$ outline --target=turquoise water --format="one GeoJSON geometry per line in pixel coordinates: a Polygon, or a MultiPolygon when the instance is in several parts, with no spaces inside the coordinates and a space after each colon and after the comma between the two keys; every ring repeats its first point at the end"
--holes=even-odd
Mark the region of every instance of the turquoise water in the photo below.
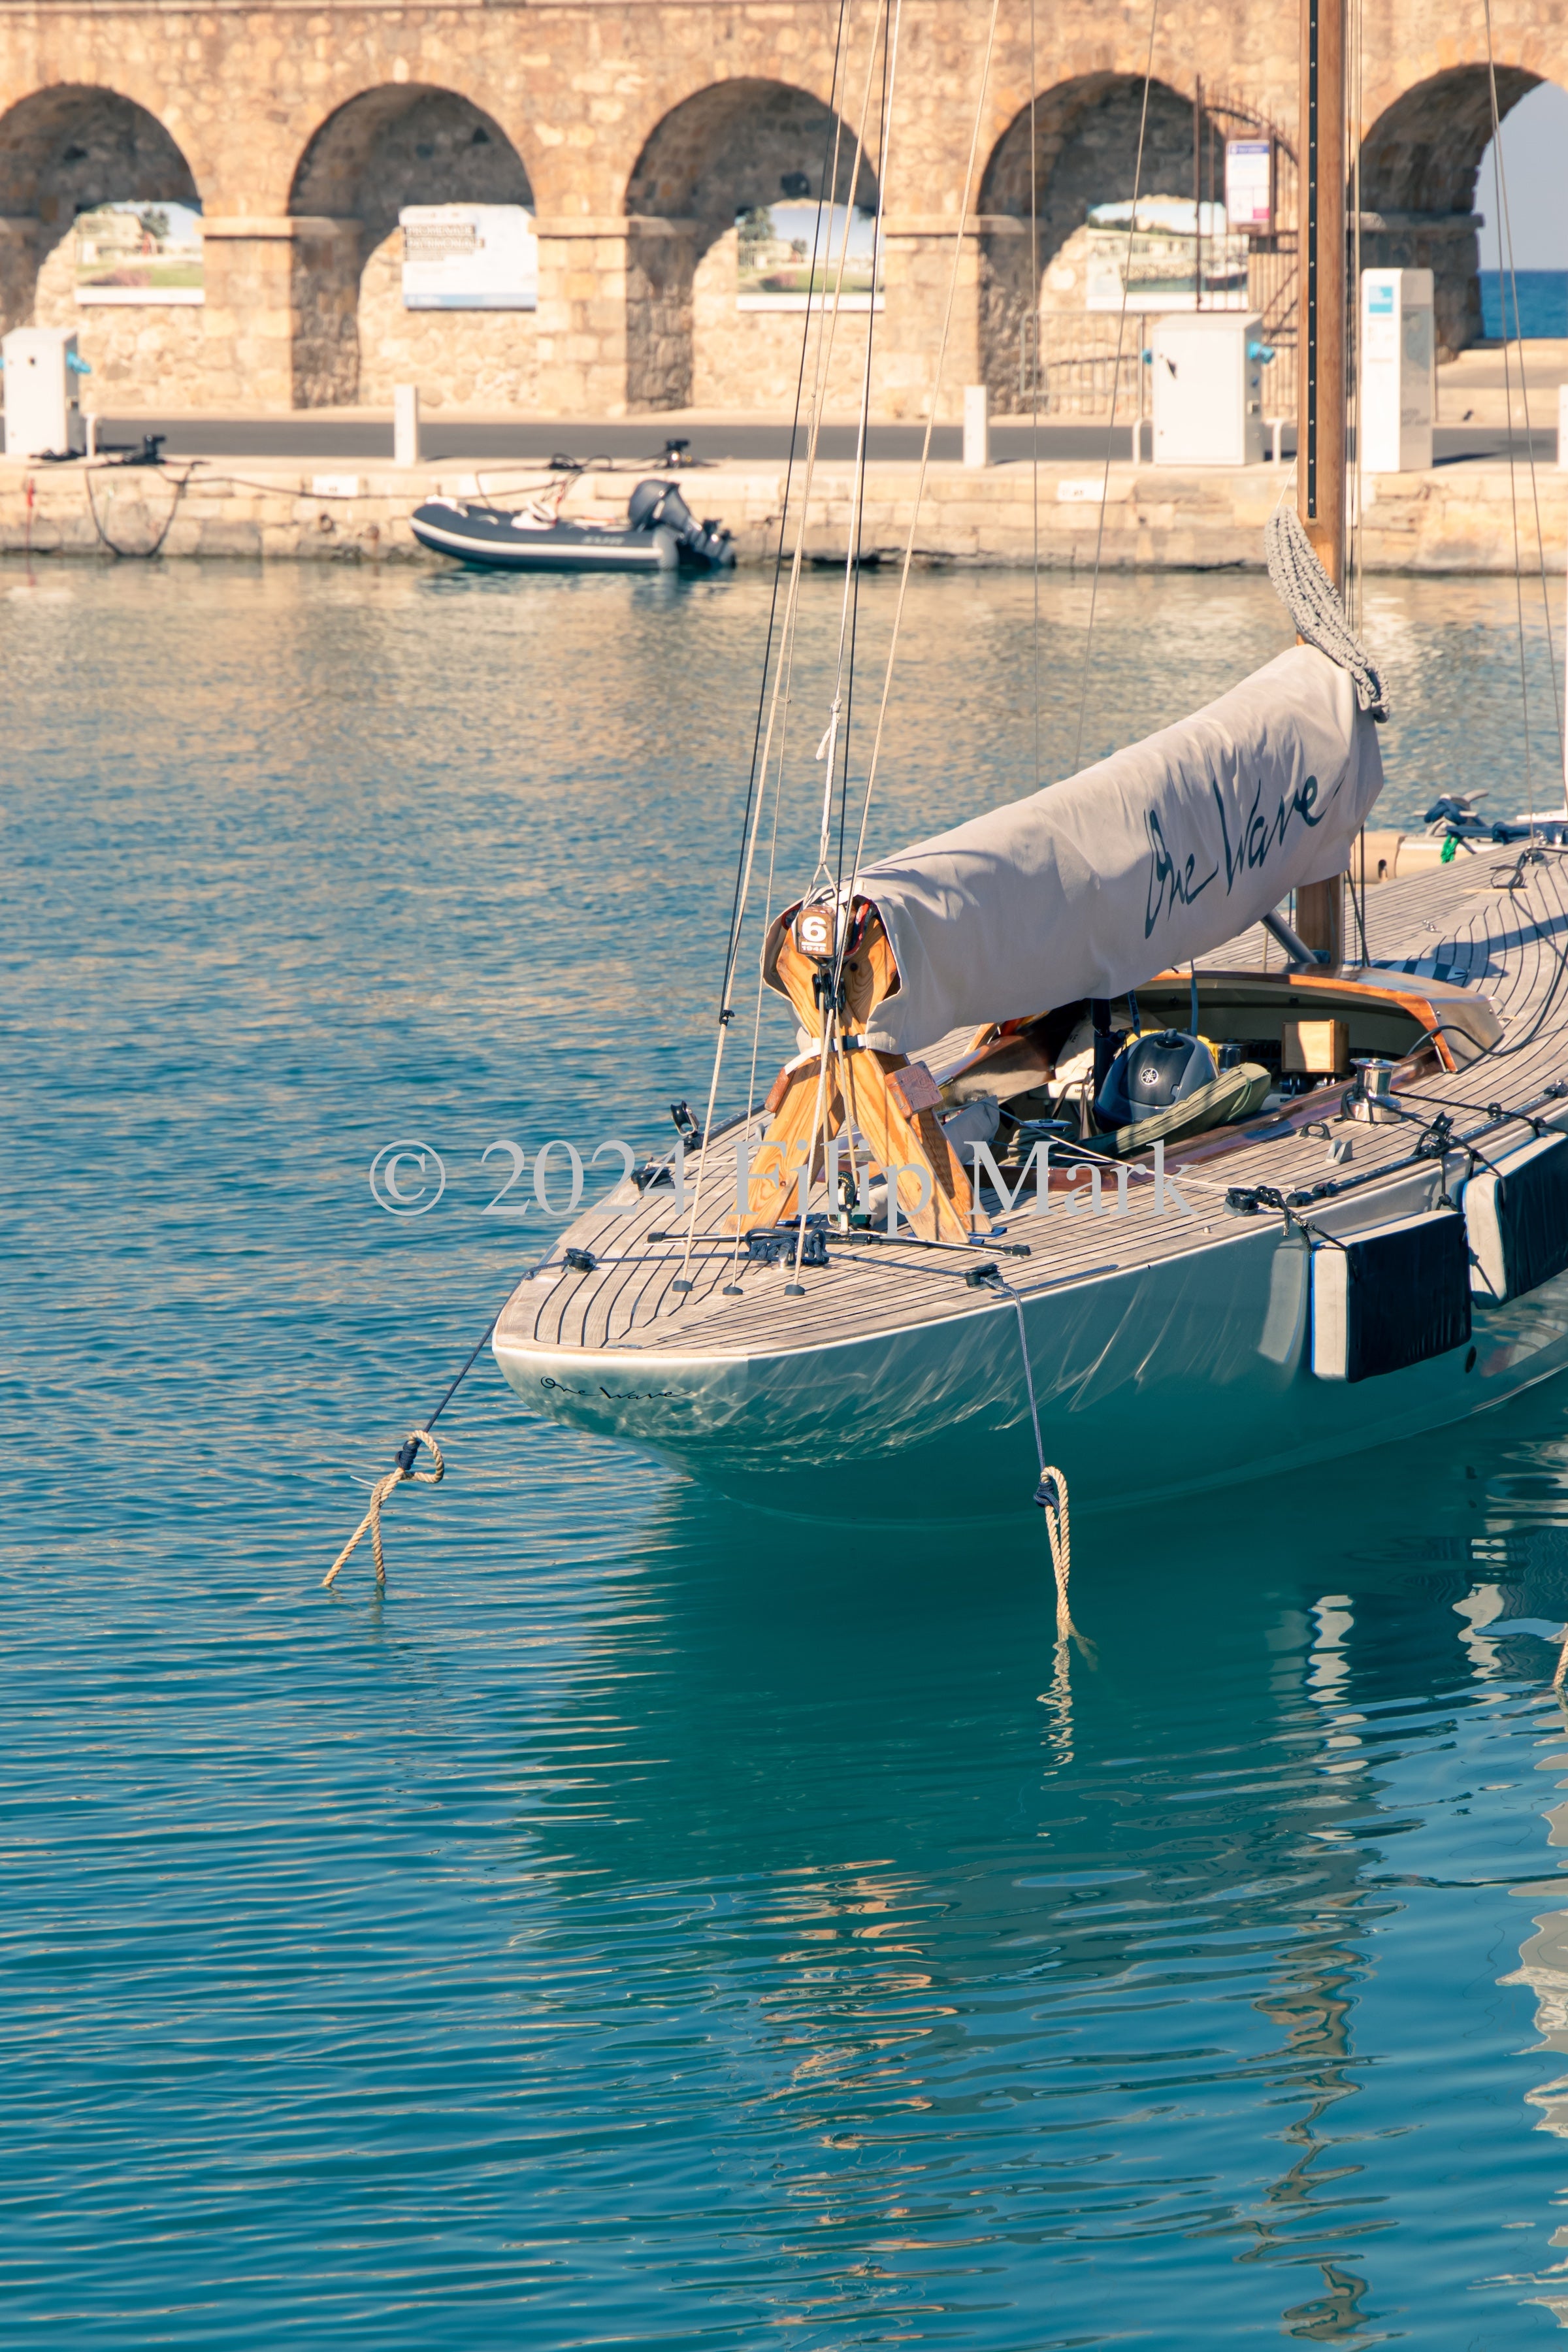
{"type": "Polygon", "coordinates": [[[1503,335],[1506,312],[1509,335],[1521,335],[1526,339],[1568,337],[1568,270],[1518,270],[1516,305],[1514,286],[1505,272],[1484,269],[1479,272],[1485,335],[1499,340],[1503,335]]]}
{"type": "MultiPolygon", "coordinates": [[[[1200,1512],[1081,1521],[1076,1603],[1099,1663],[1058,1659],[1038,1517],[991,1518],[958,1538],[766,1518],[525,1415],[485,1360],[447,1417],[447,1480],[390,1505],[385,1597],[361,1551],[329,1595],[319,1581],[401,1433],[437,1397],[546,1226],[486,1220],[496,1136],[658,1139],[670,1094],[700,1092],[765,583],[492,583],[411,574],[121,567],[0,571],[5,679],[5,1336],[0,2305],[6,2343],[587,2347],[1194,2347],[1284,2340],[1505,2347],[1546,2339],[1568,2302],[1564,2062],[1568,1916],[1553,1814],[1568,1769],[1542,1633],[1568,1615],[1568,1391],[1284,1488],[1242,1484],[1200,1512]],[[409,1134],[443,1150],[449,1189],[426,1217],[380,1214],[365,1182],[374,1151],[409,1134]]],[[[1034,767],[1027,581],[920,578],[889,753],[883,845],[1028,786],[1034,767]]],[[[1507,584],[1377,582],[1366,602],[1396,693],[1388,807],[1409,814],[1440,783],[1523,800],[1512,594],[1507,584]]],[[[1176,713],[1284,641],[1258,581],[1108,583],[1085,732],[1090,751],[1176,713]]],[[[1065,762],[1078,712],[1081,583],[1044,585],[1042,768],[1065,762]]],[[[801,749],[780,874],[797,878],[837,611],[831,582],[809,583],[801,749]]],[[[1538,761],[1552,704],[1538,604],[1526,607],[1538,761]]],[[[874,658],[891,596],[871,581],[862,619],[874,658]]]]}

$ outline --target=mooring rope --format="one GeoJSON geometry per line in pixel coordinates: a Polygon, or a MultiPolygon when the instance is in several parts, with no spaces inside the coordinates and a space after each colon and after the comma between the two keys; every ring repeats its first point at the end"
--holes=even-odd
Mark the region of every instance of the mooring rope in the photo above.
{"type": "MultiPolygon", "coordinates": [[[[502,1301],[426,1423],[411,1431],[400,1446],[393,1470],[383,1476],[374,1487],[369,1510],[323,1580],[322,1589],[330,1587],[368,1529],[371,1534],[378,1584],[385,1585],[384,1564],[380,1525],[382,1509],[393,1490],[401,1483],[439,1484],[445,1475],[444,1458],[431,1433],[437,1419],[447,1409],[497,1328],[507,1301],[502,1301]],[[417,1472],[412,1467],[421,1444],[429,1450],[435,1465],[431,1472],[417,1472]]],[[[550,1261],[547,1257],[527,1271],[531,1276],[550,1261]]]]}
{"type": "Polygon", "coordinates": [[[402,1483],[417,1483],[432,1486],[440,1483],[445,1474],[444,1460],[437,1442],[426,1428],[412,1432],[401,1450],[394,1469],[378,1481],[373,1491],[369,1509],[322,1581],[322,1589],[330,1588],[368,1529],[371,1535],[377,1583],[384,1586],[385,1577],[381,1523],[382,1507],[394,1489],[402,1483]],[[411,1465],[421,1444],[429,1451],[435,1467],[428,1471],[415,1470],[411,1465]]]}
{"type": "Polygon", "coordinates": [[[1292,506],[1280,502],[1265,526],[1265,543],[1269,580],[1300,637],[1350,674],[1354,682],[1359,708],[1381,724],[1390,716],[1390,706],[1381,673],[1349,624],[1342,598],[1330,579],[1292,506]]]}
{"type": "Polygon", "coordinates": [[[1044,1512],[1057,1592],[1057,1629],[1058,1643],[1074,1642],[1087,1660],[1093,1661],[1094,1646],[1079,1632],[1071,1618],[1069,1592],[1071,1558],[1069,1499],[1067,1477],[1060,1469],[1046,1462],[1021,1296],[992,1267],[982,1271],[984,1285],[1005,1294],[1012,1302],[1016,1318],[1021,1355],[1039,1473],[1038,1483],[1032,1500],[1044,1512]]]}

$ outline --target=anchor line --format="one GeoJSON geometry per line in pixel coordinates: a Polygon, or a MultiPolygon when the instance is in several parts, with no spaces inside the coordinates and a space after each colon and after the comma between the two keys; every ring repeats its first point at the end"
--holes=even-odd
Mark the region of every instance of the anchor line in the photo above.
{"type": "Polygon", "coordinates": [[[385,1578],[381,1517],[384,1506],[395,1487],[405,1482],[436,1486],[445,1477],[445,1461],[432,1432],[496,1329],[507,1302],[504,1298],[433,1412],[403,1440],[392,1469],[376,1482],[366,1513],[322,1580],[322,1589],[329,1589],[367,1531],[371,1537],[377,1584],[384,1587],[385,1578]],[[429,1452],[435,1468],[429,1471],[415,1470],[414,1464],[422,1446],[429,1452]]]}

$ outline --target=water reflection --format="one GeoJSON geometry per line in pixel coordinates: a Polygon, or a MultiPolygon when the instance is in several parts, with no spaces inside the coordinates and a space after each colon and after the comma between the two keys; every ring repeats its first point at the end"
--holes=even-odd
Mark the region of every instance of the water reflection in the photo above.
{"type": "MultiPolygon", "coordinates": [[[[889,2341],[1034,2352],[1053,2345],[1494,2340],[1552,2330],[1561,2158],[1559,2059],[1522,2050],[1533,2005],[1558,2033],[1559,1906],[1532,1767],[1568,1751],[1539,1699],[1568,1598],[1568,1454],[1555,1391],[1422,1443],[1186,1510],[1079,1526],[1072,1602],[1097,1664],[1061,1650],[1039,1515],[932,1533],[764,1519],[529,1417],[493,1377],[453,1408],[447,1483],[395,1505],[384,1601],[357,1562],[328,1597],[316,1587],[409,1415],[437,1397],[536,1236],[481,1220],[479,1152],[497,1134],[656,1137],[670,1097],[699,1091],[764,586],[649,600],[612,581],[543,596],[408,576],[83,568],[66,607],[0,600],[12,699],[6,1430],[25,1469],[1,1539],[9,1818],[1,2174],[16,2223],[0,2258],[7,2315],[77,2340],[290,2341],[331,2321],[377,2344],[752,2346],[775,2326],[825,2352],[889,2341]],[[452,1153],[440,1213],[401,1229],[367,1197],[373,1152],[407,1133],[452,1153]]],[[[917,581],[882,803],[885,846],[1030,787],[1026,580],[917,581]]],[[[1507,583],[1388,583],[1391,812],[1513,771],[1507,583]]],[[[1104,584],[1090,748],[1157,726],[1282,642],[1261,582],[1198,578],[1104,584]]],[[[1082,583],[1045,583],[1047,773],[1076,725],[1082,583]]],[[[832,648],[832,587],[807,599],[804,650],[832,648]]],[[[781,855],[810,858],[816,773],[781,855]]],[[[862,611],[872,657],[891,602],[868,581],[862,611]]]]}

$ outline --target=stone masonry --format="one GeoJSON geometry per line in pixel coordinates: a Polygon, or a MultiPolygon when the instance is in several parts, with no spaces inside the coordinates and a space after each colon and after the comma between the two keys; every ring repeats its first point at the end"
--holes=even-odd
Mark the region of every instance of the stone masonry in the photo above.
{"type": "MultiPolygon", "coordinates": [[[[572,418],[689,406],[777,411],[794,400],[799,315],[738,310],[734,290],[736,213],[797,193],[835,195],[885,205],[885,306],[874,314],[874,406],[884,416],[922,413],[952,289],[942,407],[951,415],[963,382],[988,381],[998,408],[1016,407],[1031,314],[1068,276],[1088,204],[1131,194],[1149,16],[1121,0],[1069,0],[1037,12],[1032,72],[1027,0],[1002,0],[984,88],[985,0],[904,0],[890,136],[881,152],[880,0],[515,0],[458,7],[219,0],[0,0],[0,323],[76,323],[99,410],[145,406],[237,413],[388,402],[394,381],[417,380],[427,404],[572,418]],[[527,204],[537,216],[541,288],[536,312],[408,313],[401,308],[399,206],[458,200],[527,204]],[[77,212],[115,200],[197,204],[204,216],[205,305],[78,309],[69,270],[77,212]]],[[[1430,263],[1438,272],[1440,342],[1454,352],[1476,336],[1476,175],[1491,124],[1480,12],[1452,0],[1365,0],[1362,196],[1365,260],[1430,263]]],[[[1296,10],[1175,0],[1157,16],[1144,189],[1187,194],[1197,78],[1295,135],[1296,10]]],[[[1499,103],[1505,110],[1541,79],[1568,79],[1568,13],[1557,0],[1494,0],[1499,103]]],[[[857,397],[864,317],[837,339],[826,396],[843,413],[857,397]]]]}

